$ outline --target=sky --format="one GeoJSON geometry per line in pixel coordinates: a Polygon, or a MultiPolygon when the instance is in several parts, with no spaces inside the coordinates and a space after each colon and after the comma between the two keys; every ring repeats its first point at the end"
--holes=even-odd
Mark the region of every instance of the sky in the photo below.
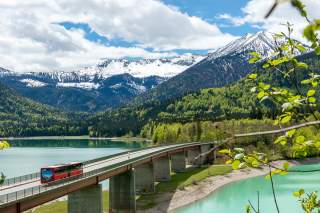
{"type": "MultiPolygon", "coordinates": [[[[264,16],[275,0],[52,0],[48,1],[38,0],[0,0],[0,67],[20,72],[67,70],[75,70],[82,67],[96,64],[103,58],[154,58],[171,57],[186,53],[205,54],[225,45],[234,40],[248,33],[255,33],[259,31],[266,31],[277,32],[284,29],[281,23],[289,21],[295,25],[295,37],[299,38],[306,21],[297,16],[297,12],[285,0],[267,20],[264,16]]],[[[311,18],[319,18],[320,0],[304,0],[311,18]]]]}

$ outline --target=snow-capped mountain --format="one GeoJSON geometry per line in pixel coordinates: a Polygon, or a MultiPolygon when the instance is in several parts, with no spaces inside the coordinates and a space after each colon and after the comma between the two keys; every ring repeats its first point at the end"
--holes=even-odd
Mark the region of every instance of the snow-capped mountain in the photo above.
{"type": "Polygon", "coordinates": [[[91,72],[91,76],[97,76],[105,78],[109,77],[116,74],[122,74],[127,73],[135,77],[141,78],[151,76],[156,76],[168,78],[172,77],[182,72],[191,66],[197,63],[202,60],[206,56],[198,55],[187,54],[172,58],[152,59],[129,60],[123,59],[116,59],[112,60],[108,59],[102,62],[96,66],[86,68],[79,70],[79,74],[85,75],[91,72]]]}
{"type": "Polygon", "coordinates": [[[85,67],[75,71],[63,71],[41,72],[36,72],[18,73],[0,68],[0,76],[28,76],[34,78],[28,79],[21,79],[30,87],[38,87],[47,86],[46,82],[35,81],[35,78],[41,78],[50,79],[51,81],[58,82],[57,86],[64,87],[72,87],[88,89],[98,89],[99,85],[95,82],[109,78],[115,75],[128,74],[136,78],[146,78],[152,76],[157,76],[166,79],[168,79],[182,72],[202,60],[206,56],[200,55],[185,54],[177,57],[157,59],[105,59],[96,65],[85,67]]]}
{"type": "Polygon", "coordinates": [[[12,71],[0,68],[0,81],[8,86],[13,88],[23,95],[39,102],[55,106],[67,110],[92,111],[97,111],[102,110],[108,107],[114,107],[129,101],[136,96],[141,94],[155,87],[171,77],[176,75],[193,65],[199,62],[204,56],[186,54],[178,57],[162,59],[105,59],[96,65],[69,72],[64,71],[19,73],[12,71]]]}
{"type": "Polygon", "coordinates": [[[211,60],[224,56],[232,56],[238,54],[246,54],[246,59],[250,56],[246,53],[252,52],[254,51],[259,53],[264,57],[269,57],[275,50],[276,45],[271,34],[271,33],[266,32],[262,31],[264,32],[259,32],[255,34],[248,34],[242,37],[231,42],[225,46],[221,48],[218,49],[209,55],[208,59],[211,60]]]}
{"type": "Polygon", "coordinates": [[[276,46],[272,39],[272,35],[266,32],[259,32],[253,35],[249,34],[235,40],[223,47],[218,49],[211,53],[205,58],[198,63],[192,66],[180,74],[172,78],[153,89],[140,96],[136,100],[137,103],[142,103],[153,99],[162,100],[174,99],[190,92],[194,92],[204,88],[222,87],[232,83],[248,75],[257,66],[254,64],[249,64],[248,61],[251,57],[249,53],[253,52],[257,52],[266,58],[272,55],[276,47],[276,46]]]}

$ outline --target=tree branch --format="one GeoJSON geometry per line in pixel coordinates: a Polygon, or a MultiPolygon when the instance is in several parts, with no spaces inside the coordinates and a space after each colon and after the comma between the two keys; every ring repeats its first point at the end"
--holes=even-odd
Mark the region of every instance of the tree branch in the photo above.
{"type": "Polygon", "coordinates": [[[247,137],[252,136],[266,135],[275,134],[283,133],[294,129],[297,129],[309,126],[319,125],[320,123],[320,121],[310,121],[312,122],[308,122],[293,126],[292,126],[285,128],[274,130],[258,132],[245,133],[241,134],[235,134],[234,137],[235,138],[247,137]]]}

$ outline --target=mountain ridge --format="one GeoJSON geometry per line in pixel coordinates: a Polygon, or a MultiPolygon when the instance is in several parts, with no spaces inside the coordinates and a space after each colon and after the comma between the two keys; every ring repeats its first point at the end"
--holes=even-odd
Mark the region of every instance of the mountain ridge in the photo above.
{"type": "Polygon", "coordinates": [[[38,102],[61,108],[66,111],[74,111],[95,112],[104,110],[111,107],[116,107],[129,102],[135,97],[153,88],[167,80],[169,77],[181,72],[188,67],[201,60],[202,56],[196,55],[183,55],[183,56],[167,59],[139,59],[131,61],[124,59],[111,59],[105,60],[99,64],[82,70],[70,72],[61,71],[51,72],[35,72],[19,73],[1,68],[0,71],[0,82],[16,90],[22,95],[32,99],[38,102]],[[167,72],[161,76],[153,75],[170,68],[174,71],[167,72]],[[113,64],[114,71],[110,70],[110,64],[113,64]]]}
{"type": "Polygon", "coordinates": [[[256,34],[242,37],[231,42],[225,46],[208,55],[207,57],[178,75],[171,78],[167,81],[152,89],[134,99],[134,103],[137,104],[144,103],[153,100],[164,101],[177,98],[191,92],[195,92],[201,89],[207,88],[222,87],[238,80],[244,77],[257,67],[257,64],[248,64],[249,54],[251,52],[257,52],[266,58],[274,52],[274,48],[269,47],[273,44],[269,34],[266,32],[259,32],[256,34]]]}

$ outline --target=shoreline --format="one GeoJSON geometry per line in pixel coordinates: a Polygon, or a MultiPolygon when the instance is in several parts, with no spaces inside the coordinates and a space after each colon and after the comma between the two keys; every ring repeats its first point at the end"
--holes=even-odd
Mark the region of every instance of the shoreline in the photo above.
{"type": "Polygon", "coordinates": [[[79,140],[83,139],[94,140],[104,140],[119,141],[138,142],[150,142],[151,140],[145,138],[133,137],[90,137],[86,135],[82,135],[84,136],[41,136],[21,137],[0,137],[0,140],[6,140],[10,141],[19,140],[47,140],[45,139],[52,140],[64,140],[62,139],[69,140],[79,140]]]}
{"type": "MultiPolygon", "coordinates": [[[[205,198],[217,192],[218,190],[227,185],[233,183],[246,179],[267,175],[269,171],[268,167],[265,166],[260,169],[253,169],[249,168],[238,170],[233,170],[232,172],[222,175],[212,176],[205,179],[192,185],[187,186],[182,189],[178,189],[174,191],[154,194],[154,206],[146,209],[138,209],[137,212],[142,213],[158,213],[171,212],[178,209],[192,204],[193,203],[205,198]]],[[[289,162],[290,166],[302,165],[315,164],[320,162],[320,158],[308,158],[310,159],[298,160],[280,160],[272,162],[273,165],[281,168],[284,162],[289,162]]],[[[33,211],[26,212],[30,213],[44,206],[48,206],[57,204],[61,205],[67,201],[67,195],[56,200],[47,203],[42,205],[35,208],[34,207],[33,211]]],[[[108,193],[108,190],[103,190],[103,193],[108,193]]],[[[136,204],[139,206],[139,203],[136,204]]]]}
{"type": "MultiPolygon", "coordinates": [[[[165,193],[157,194],[155,200],[156,205],[149,209],[143,210],[139,210],[136,212],[151,213],[158,213],[169,212],[191,204],[205,198],[210,195],[214,193],[219,189],[229,184],[246,179],[261,176],[267,175],[269,171],[268,167],[264,167],[260,169],[256,169],[246,168],[248,169],[235,170],[230,173],[223,175],[215,176],[207,178],[196,185],[187,186],[182,190],[178,189],[174,192],[169,192],[165,193]]],[[[297,160],[287,160],[289,161],[282,160],[276,161],[271,164],[281,167],[284,162],[289,162],[290,166],[302,165],[309,164],[320,163],[320,158],[311,158],[313,159],[297,160]]]]}

